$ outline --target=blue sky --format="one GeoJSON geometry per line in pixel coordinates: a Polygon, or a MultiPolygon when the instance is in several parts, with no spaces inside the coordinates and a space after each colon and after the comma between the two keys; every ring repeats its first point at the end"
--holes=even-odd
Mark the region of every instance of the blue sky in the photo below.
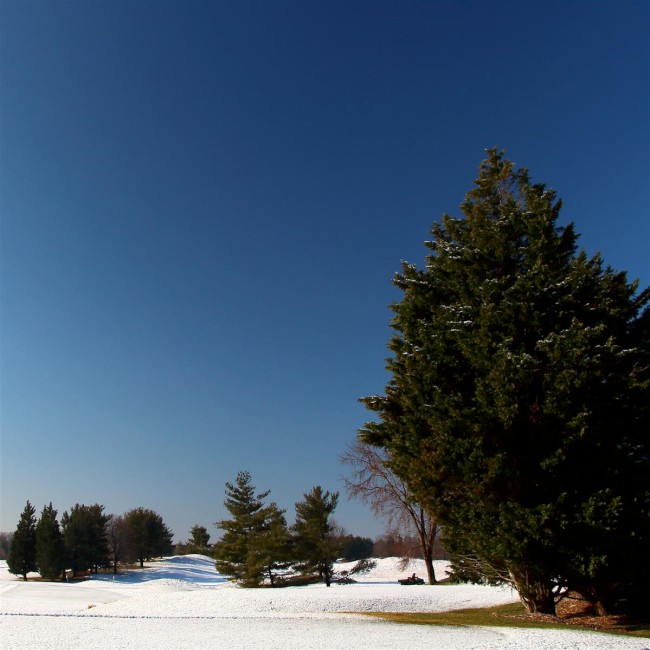
{"type": "MultiPolygon", "coordinates": [[[[76,503],[102,503],[110,513],[140,506],[156,509],[181,540],[197,522],[218,536],[212,522],[223,517],[224,485],[242,468],[293,517],[293,504],[314,485],[343,492],[339,457],[369,415],[356,399],[384,390],[390,303],[400,297],[390,282],[402,259],[421,264],[430,225],[444,213],[456,214],[487,147],[497,146],[563,198],[562,220],[575,222],[581,246],[648,286],[650,279],[650,9],[647,1],[532,2],[336,2],[332,1],[130,2],[4,2],[0,3],[1,419],[0,530],[13,530],[27,498],[39,509],[51,500],[61,513],[76,503]]],[[[384,524],[343,494],[335,518],[353,534],[376,536],[384,524]]]]}

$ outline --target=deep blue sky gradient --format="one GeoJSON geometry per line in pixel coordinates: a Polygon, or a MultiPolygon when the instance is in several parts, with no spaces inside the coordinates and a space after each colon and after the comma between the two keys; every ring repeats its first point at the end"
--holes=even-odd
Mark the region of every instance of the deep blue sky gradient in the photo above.
{"type": "MultiPolygon", "coordinates": [[[[429,226],[445,212],[456,214],[487,147],[498,146],[564,199],[563,222],[573,220],[588,253],[601,250],[606,262],[649,285],[650,203],[650,6],[646,1],[532,2],[439,1],[17,2],[0,2],[0,196],[2,253],[0,530],[13,530],[27,498],[40,510],[51,499],[61,513],[76,503],[101,503],[117,514],[137,505],[157,509],[182,540],[195,522],[209,527],[223,515],[224,484],[242,468],[293,517],[293,504],[316,483],[341,492],[339,456],[368,416],[356,398],[383,391],[390,302],[400,298],[390,282],[402,259],[421,264],[429,226]]],[[[383,524],[343,495],[335,518],[352,533],[375,536],[383,524]]]]}

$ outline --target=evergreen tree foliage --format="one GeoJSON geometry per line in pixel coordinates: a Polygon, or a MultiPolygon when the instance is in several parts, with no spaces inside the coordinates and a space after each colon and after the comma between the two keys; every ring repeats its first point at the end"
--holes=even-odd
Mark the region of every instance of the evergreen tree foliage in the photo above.
{"type": "Polygon", "coordinates": [[[80,572],[91,570],[97,573],[99,566],[108,566],[108,547],[106,526],[109,518],[104,512],[104,506],[97,504],[90,505],[76,504],[69,511],[64,513],[61,520],[67,565],[72,569],[73,576],[77,576],[80,572]]]}
{"type": "Polygon", "coordinates": [[[293,528],[294,536],[295,554],[300,562],[299,569],[304,573],[317,572],[326,585],[330,586],[333,575],[333,564],[341,549],[330,518],[337,505],[339,494],[323,490],[321,486],[316,486],[309,492],[304,494],[304,500],[296,503],[296,520],[293,528]]]}
{"type": "Polygon", "coordinates": [[[36,559],[40,576],[48,581],[61,577],[65,567],[65,550],[62,533],[57,518],[57,511],[51,503],[44,507],[36,527],[36,559]]]}
{"type": "Polygon", "coordinates": [[[217,571],[245,586],[258,586],[263,578],[264,568],[263,563],[259,562],[255,552],[254,543],[267,526],[269,511],[264,505],[264,499],[269,495],[270,491],[257,494],[250,472],[239,471],[235,483],[226,483],[226,497],[224,504],[232,519],[220,520],[214,524],[225,532],[214,546],[214,553],[217,571]]]}
{"type": "Polygon", "coordinates": [[[131,552],[139,562],[142,569],[145,561],[155,557],[160,557],[172,552],[173,544],[173,534],[166,525],[159,514],[150,509],[139,507],[131,510],[124,514],[124,521],[128,530],[128,536],[131,552]]]}
{"type": "Polygon", "coordinates": [[[365,559],[372,557],[374,543],[372,539],[358,536],[350,534],[346,534],[338,540],[341,550],[341,556],[347,561],[353,561],[365,559]]]}
{"type": "Polygon", "coordinates": [[[390,379],[383,396],[370,396],[361,401],[380,418],[359,430],[360,441],[387,449],[392,470],[404,480],[419,502],[436,515],[445,529],[445,543],[455,555],[459,572],[477,579],[512,582],[529,610],[553,614],[556,596],[567,588],[576,589],[604,612],[619,607],[631,609],[640,602],[642,585],[650,577],[641,552],[650,545],[650,502],[648,438],[649,387],[648,290],[637,292],[637,284],[603,264],[599,254],[591,258],[578,252],[573,225],[557,225],[561,202],[544,185],[532,183],[526,169],[518,169],[497,150],[491,150],[462,206],[463,218],[444,216],[441,223],[434,223],[424,269],[405,263],[394,281],[404,295],[393,307],[390,379]]]}
{"type": "Polygon", "coordinates": [[[209,545],[210,535],[207,531],[206,527],[197,524],[193,526],[190,531],[191,537],[185,545],[187,553],[195,553],[204,554],[209,551],[209,545]]]}
{"type": "Polygon", "coordinates": [[[279,508],[273,501],[264,511],[265,519],[261,530],[252,534],[248,561],[253,568],[252,573],[259,576],[258,571],[269,580],[271,586],[276,586],[277,571],[287,568],[292,562],[292,549],[290,537],[283,509],[279,508]]]}
{"type": "Polygon", "coordinates": [[[7,559],[8,568],[11,573],[22,576],[25,581],[27,580],[27,574],[37,570],[36,551],[36,524],[35,509],[28,500],[21,515],[13,536],[7,559]]]}

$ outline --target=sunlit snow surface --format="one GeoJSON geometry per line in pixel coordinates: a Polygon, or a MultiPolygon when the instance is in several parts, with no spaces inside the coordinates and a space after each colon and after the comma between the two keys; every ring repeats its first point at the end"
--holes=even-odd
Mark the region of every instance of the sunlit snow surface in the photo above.
{"type": "MultiPolygon", "coordinates": [[[[263,648],[278,649],[345,648],[380,649],[385,648],[486,649],[586,649],[625,648],[640,650],[649,646],[649,641],[576,631],[521,630],[501,628],[448,628],[391,624],[348,612],[391,611],[439,611],[514,602],[517,596],[507,589],[466,585],[402,587],[396,580],[415,572],[423,578],[426,574],[422,561],[402,569],[395,558],[379,560],[376,568],[364,575],[356,576],[357,584],[266,589],[240,589],[215,572],[213,561],[199,554],[150,563],[146,569],[115,577],[108,575],[73,584],[21,581],[7,572],[5,563],[0,563],[0,646],[3,650],[37,648],[45,650],[138,648],[142,649],[263,648]]],[[[436,563],[437,576],[444,577],[446,563],[436,563]]],[[[352,564],[337,566],[338,571],[351,568],[352,564]]]]}

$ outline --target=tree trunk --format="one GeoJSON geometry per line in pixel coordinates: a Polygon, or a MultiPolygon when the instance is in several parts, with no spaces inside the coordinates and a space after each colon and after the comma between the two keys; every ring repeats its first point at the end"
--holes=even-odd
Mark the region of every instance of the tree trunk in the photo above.
{"type": "Polygon", "coordinates": [[[612,613],[611,608],[607,602],[603,599],[597,599],[593,604],[594,609],[597,616],[607,616],[612,613]]]}
{"type": "Polygon", "coordinates": [[[427,572],[428,584],[432,585],[437,584],[437,580],[435,574],[433,563],[433,558],[430,552],[424,559],[427,572]]]}
{"type": "Polygon", "coordinates": [[[432,525],[427,533],[427,517],[423,509],[420,508],[419,517],[413,517],[418,533],[422,554],[424,559],[427,572],[428,584],[432,585],[437,584],[433,563],[433,544],[435,540],[437,529],[437,525],[432,525]]]}
{"type": "Polygon", "coordinates": [[[578,593],[592,606],[597,616],[607,616],[614,613],[614,608],[615,598],[612,589],[604,588],[600,585],[593,585],[587,588],[577,589],[578,593]]]}
{"type": "Polygon", "coordinates": [[[510,575],[517,590],[520,598],[528,613],[533,614],[545,614],[555,616],[556,612],[555,605],[555,599],[552,587],[550,581],[542,580],[531,575],[524,569],[516,571],[510,570],[510,575]]]}

